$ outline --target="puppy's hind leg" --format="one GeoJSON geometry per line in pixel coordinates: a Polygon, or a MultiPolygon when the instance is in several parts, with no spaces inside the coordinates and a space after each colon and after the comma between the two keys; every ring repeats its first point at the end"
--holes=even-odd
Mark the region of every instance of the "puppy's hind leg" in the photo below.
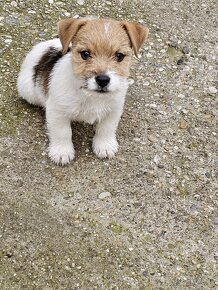
{"type": "Polygon", "coordinates": [[[43,92],[41,92],[40,88],[35,85],[33,78],[33,74],[31,70],[24,69],[20,71],[17,82],[17,87],[19,95],[24,99],[31,104],[43,107],[45,107],[45,103],[46,99],[43,92]]]}

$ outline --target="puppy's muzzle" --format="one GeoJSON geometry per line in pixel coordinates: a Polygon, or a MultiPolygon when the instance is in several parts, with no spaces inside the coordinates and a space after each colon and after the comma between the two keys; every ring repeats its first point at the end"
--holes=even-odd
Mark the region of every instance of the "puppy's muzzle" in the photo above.
{"type": "Polygon", "coordinates": [[[105,89],[110,82],[110,77],[106,75],[99,75],[95,77],[96,82],[98,85],[100,89],[105,89]]]}

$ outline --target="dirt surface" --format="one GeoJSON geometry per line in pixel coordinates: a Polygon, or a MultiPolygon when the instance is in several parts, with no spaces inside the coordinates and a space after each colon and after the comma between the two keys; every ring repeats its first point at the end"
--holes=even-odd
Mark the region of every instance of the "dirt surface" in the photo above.
{"type": "Polygon", "coordinates": [[[216,0],[136,1],[54,1],[0,1],[0,77],[1,87],[0,94],[1,136],[0,151],[1,184],[0,289],[59,290],[121,289],[156,290],[195,289],[199,290],[218,289],[218,250],[217,246],[218,230],[218,207],[216,170],[217,132],[217,86],[218,42],[217,25],[218,5],[216,0]],[[76,160],[66,167],[57,167],[47,158],[47,139],[44,112],[39,108],[29,105],[18,97],[16,89],[16,80],[21,61],[28,50],[37,42],[49,39],[56,34],[56,22],[63,18],[88,15],[140,21],[150,28],[149,38],[141,52],[141,57],[132,68],[129,90],[124,113],[118,130],[119,152],[113,160],[98,160],[91,151],[92,127],[84,124],[72,124],[73,138],[76,151],[76,160]]]}

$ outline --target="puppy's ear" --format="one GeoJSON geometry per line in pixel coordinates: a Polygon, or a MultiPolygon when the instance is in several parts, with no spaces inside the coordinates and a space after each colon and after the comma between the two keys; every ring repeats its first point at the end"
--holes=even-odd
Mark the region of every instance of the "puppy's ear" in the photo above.
{"type": "Polygon", "coordinates": [[[146,38],[148,37],[149,29],[140,24],[132,22],[125,21],[121,22],[121,23],[123,27],[126,31],[129,37],[132,47],[134,51],[135,56],[137,57],[139,50],[142,46],[146,38]]]}
{"type": "Polygon", "coordinates": [[[66,53],[69,47],[70,43],[75,36],[79,30],[87,21],[88,20],[80,19],[65,19],[60,21],[59,21],[57,25],[58,25],[58,32],[63,49],[63,53],[66,53]]]}

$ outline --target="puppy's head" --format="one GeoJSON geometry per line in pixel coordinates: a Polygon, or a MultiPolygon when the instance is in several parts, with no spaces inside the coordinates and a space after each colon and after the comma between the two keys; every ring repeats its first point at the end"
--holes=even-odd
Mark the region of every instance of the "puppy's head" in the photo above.
{"type": "Polygon", "coordinates": [[[143,44],[148,34],[148,29],[140,24],[125,21],[121,22],[112,20],[96,19],[92,20],[84,19],[67,19],[59,21],[58,25],[59,35],[63,48],[63,52],[66,53],[72,42],[73,67],[75,75],[82,80],[82,87],[87,90],[99,93],[114,92],[120,90],[126,81],[129,74],[130,62],[132,51],[133,50],[135,55],[137,56],[139,50],[143,44]]]}

